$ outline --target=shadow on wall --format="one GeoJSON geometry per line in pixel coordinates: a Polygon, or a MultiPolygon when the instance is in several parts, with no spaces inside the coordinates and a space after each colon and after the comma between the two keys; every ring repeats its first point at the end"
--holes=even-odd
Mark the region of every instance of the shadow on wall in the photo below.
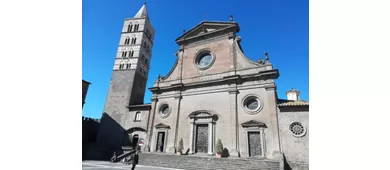
{"type": "Polygon", "coordinates": [[[284,162],[284,170],[292,170],[292,169],[289,164],[288,164],[285,156],[283,154],[284,162]]]}
{"type": "MultiPolygon", "coordinates": [[[[97,133],[96,137],[96,141],[92,143],[83,144],[83,160],[104,160],[109,161],[115,151],[117,156],[123,154],[122,146],[131,146],[132,143],[125,130],[117,121],[109,115],[105,113],[103,113],[100,123],[100,127],[97,133]]],[[[83,131],[84,133],[84,126],[83,131]]]]}

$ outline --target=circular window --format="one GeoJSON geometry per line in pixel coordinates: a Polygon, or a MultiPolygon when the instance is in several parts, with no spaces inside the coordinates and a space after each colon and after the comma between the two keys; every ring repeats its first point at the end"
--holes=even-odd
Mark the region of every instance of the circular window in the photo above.
{"type": "Polygon", "coordinates": [[[255,114],[261,111],[263,104],[259,97],[258,97],[254,95],[249,95],[245,97],[244,96],[243,102],[243,106],[245,111],[249,114],[255,114]]]}
{"type": "Polygon", "coordinates": [[[203,70],[209,68],[213,63],[215,59],[215,58],[211,53],[210,51],[206,50],[204,51],[203,51],[199,53],[198,54],[196,58],[195,63],[199,69],[203,70]]]}
{"type": "Polygon", "coordinates": [[[249,99],[247,103],[246,102],[246,106],[249,110],[253,110],[252,111],[257,109],[259,105],[259,102],[255,99],[249,99]]]}
{"type": "Polygon", "coordinates": [[[168,117],[171,111],[171,109],[168,104],[162,104],[160,107],[159,112],[162,117],[168,117]]]}
{"type": "Polygon", "coordinates": [[[289,128],[291,132],[292,132],[294,136],[299,137],[301,137],[305,135],[306,131],[305,127],[300,123],[299,122],[295,122],[291,124],[289,128]]]}

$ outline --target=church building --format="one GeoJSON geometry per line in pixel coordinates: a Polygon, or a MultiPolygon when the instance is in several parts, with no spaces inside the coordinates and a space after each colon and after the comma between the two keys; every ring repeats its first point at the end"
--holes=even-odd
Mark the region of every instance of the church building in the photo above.
{"type": "Polygon", "coordinates": [[[239,24],[230,17],[230,21],[204,21],[196,25],[176,39],[178,49],[176,53],[176,60],[168,74],[157,78],[153,86],[148,88],[152,93],[151,103],[147,104],[143,103],[150,65],[155,31],[149,19],[145,3],[134,17],[125,19],[116,56],[109,88],[97,140],[100,145],[107,148],[121,148],[142,143],[142,152],[159,152],[172,154],[177,151],[179,140],[183,140],[184,152],[197,155],[215,155],[215,146],[217,141],[221,139],[223,146],[231,157],[251,157],[263,159],[276,159],[282,155],[290,164],[308,165],[308,153],[309,103],[300,99],[298,90],[292,89],[286,93],[287,99],[279,99],[277,94],[275,81],[279,76],[279,70],[273,66],[267,52],[264,58],[256,62],[246,57],[241,47],[241,37],[236,34],[240,31],[239,24]]]}

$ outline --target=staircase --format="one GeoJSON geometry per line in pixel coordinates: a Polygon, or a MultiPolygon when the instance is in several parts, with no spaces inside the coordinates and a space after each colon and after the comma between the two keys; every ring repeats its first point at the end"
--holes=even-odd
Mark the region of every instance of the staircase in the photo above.
{"type": "Polygon", "coordinates": [[[170,168],[182,169],[191,170],[215,170],[219,169],[228,170],[240,170],[238,169],[247,170],[281,170],[280,164],[278,161],[264,160],[248,158],[217,158],[214,156],[205,156],[183,155],[160,154],[158,153],[139,153],[139,164],[142,165],[163,167],[170,168]]]}

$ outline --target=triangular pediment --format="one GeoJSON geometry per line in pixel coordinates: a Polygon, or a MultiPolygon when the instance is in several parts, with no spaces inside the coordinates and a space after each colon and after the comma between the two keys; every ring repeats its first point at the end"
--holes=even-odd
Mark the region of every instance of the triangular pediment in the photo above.
{"type": "Polygon", "coordinates": [[[155,128],[159,129],[163,128],[164,129],[170,129],[170,126],[162,123],[158,123],[160,124],[156,124],[155,127],[155,128]]]}
{"type": "Polygon", "coordinates": [[[253,120],[248,121],[241,124],[243,128],[244,126],[244,128],[247,127],[267,127],[265,123],[264,125],[264,123],[253,120]]]}
{"type": "Polygon", "coordinates": [[[235,28],[237,28],[236,32],[240,31],[239,30],[238,24],[235,22],[208,22],[204,21],[202,22],[182,35],[176,39],[176,42],[179,42],[190,39],[203,36],[203,35],[207,35],[211,34],[228,29],[235,28]]]}

